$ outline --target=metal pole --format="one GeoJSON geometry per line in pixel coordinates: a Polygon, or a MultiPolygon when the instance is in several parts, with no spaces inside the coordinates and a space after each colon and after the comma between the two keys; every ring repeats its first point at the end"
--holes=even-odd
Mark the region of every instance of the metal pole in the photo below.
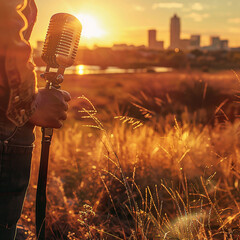
{"type": "Polygon", "coordinates": [[[46,208],[46,195],[47,175],[48,169],[49,151],[52,137],[53,133],[53,129],[49,128],[42,128],[42,145],[39,172],[37,189],[36,202],[36,225],[37,239],[40,240],[45,240],[45,228],[46,208]]]}

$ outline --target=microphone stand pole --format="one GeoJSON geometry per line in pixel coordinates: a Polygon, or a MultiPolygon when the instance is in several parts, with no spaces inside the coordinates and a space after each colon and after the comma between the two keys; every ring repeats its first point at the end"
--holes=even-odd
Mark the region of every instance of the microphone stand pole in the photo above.
{"type": "MultiPolygon", "coordinates": [[[[40,163],[38,179],[36,199],[36,227],[37,239],[40,240],[45,240],[45,235],[46,215],[46,203],[47,199],[46,195],[47,175],[48,171],[49,153],[53,132],[53,128],[42,128],[42,143],[40,163]]],[[[45,73],[40,76],[45,79],[47,81],[46,88],[47,89],[55,88],[60,89],[60,85],[63,81],[63,76],[65,69],[60,67],[57,72],[58,73],[50,72],[49,73],[50,67],[47,66],[45,73]]]]}

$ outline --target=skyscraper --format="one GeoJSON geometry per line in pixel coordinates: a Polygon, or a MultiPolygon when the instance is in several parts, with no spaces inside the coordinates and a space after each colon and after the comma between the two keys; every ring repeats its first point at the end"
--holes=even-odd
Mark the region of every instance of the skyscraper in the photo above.
{"type": "Polygon", "coordinates": [[[156,39],[156,30],[154,29],[150,29],[152,30],[148,30],[148,47],[150,48],[154,48],[155,47],[156,39]]]}
{"type": "Polygon", "coordinates": [[[173,49],[180,48],[180,31],[181,33],[180,24],[180,19],[176,14],[171,18],[170,25],[170,49],[173,49]]]}

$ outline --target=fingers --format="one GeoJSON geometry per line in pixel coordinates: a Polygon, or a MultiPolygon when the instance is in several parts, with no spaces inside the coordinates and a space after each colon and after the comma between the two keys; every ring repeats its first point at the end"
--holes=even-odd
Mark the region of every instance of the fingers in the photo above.
{"type": "Polygon", "coordinates": [[[62,99],[59,103],[61,104],[55,106],[59,106],[57,107],[55,109],[55,115],[54,128],[61,128],[63,125],[63,120],[64,122],[67,118],[67,111],[69,107],[68,103],[67,102],[71,100],[71,96],[70,95],[67,91],[61,90],[56,90],[59,92],[56,94],[61,93],[61,99],[62,99]]]}
{"type": "Polygon", "coordinates": [[[67,119],[67,114],[68,113],[64,112],[59,116],[59,120],[63,120],[63,121],[67,119]]]}
{"type": "Polygon", "coordinates": [[[69,106],[67,102],[64,102],[63,105],[63,110],[66,111],[68,110],[69,106]]]}
{"type": "Polygon", "coordinates": [[[62,121],[58,120],[53,121],[50,125],[49,125],[46,127],[54,128],[58,129],[62,127],[63,125],[62,121]]]}
{"type": "Polygon", "coordinates": [[[67,102],[71,100],[71,96],[67,91],[61,90],[63,96],[65,101],[67,102]]]}
{"type": "Polygon", "coordinates": [[[62,112],[61,115],[59,112],[58,116],[53,117],[50,121],[48,119],[48,126],[46,127],[55,128],[61,128],[63,125],[63,121],[66,120],[67,116],[66,112],[62,112]]]}

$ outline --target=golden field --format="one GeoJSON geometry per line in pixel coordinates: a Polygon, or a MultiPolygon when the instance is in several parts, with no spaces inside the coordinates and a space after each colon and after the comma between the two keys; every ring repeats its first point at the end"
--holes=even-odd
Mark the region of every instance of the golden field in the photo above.
{"type": "MultiPolygon", "coordinates": [[[[181,71],[169,73],[127,74],[66,76],[62,88],[70,92],[72,97],[68,119],[61,130],[55,130],[51,148],[48,185],[47,230],[47,239],[154,239],[189,239],[240,239],[239,221],[240,209],[240,142],[239,131],[240,127],[238,95],[239,85],[238,73],[231,71],[209,73],[181,71]]],[[[32,176],[20,224],[26,226],[28,239],[35,239],[34,209],[41,140],[40,130],[36,129],[36,147],[33,155],[32,176]]],[[[40,87],[45,84],[40,82],[40,87]]]]}

